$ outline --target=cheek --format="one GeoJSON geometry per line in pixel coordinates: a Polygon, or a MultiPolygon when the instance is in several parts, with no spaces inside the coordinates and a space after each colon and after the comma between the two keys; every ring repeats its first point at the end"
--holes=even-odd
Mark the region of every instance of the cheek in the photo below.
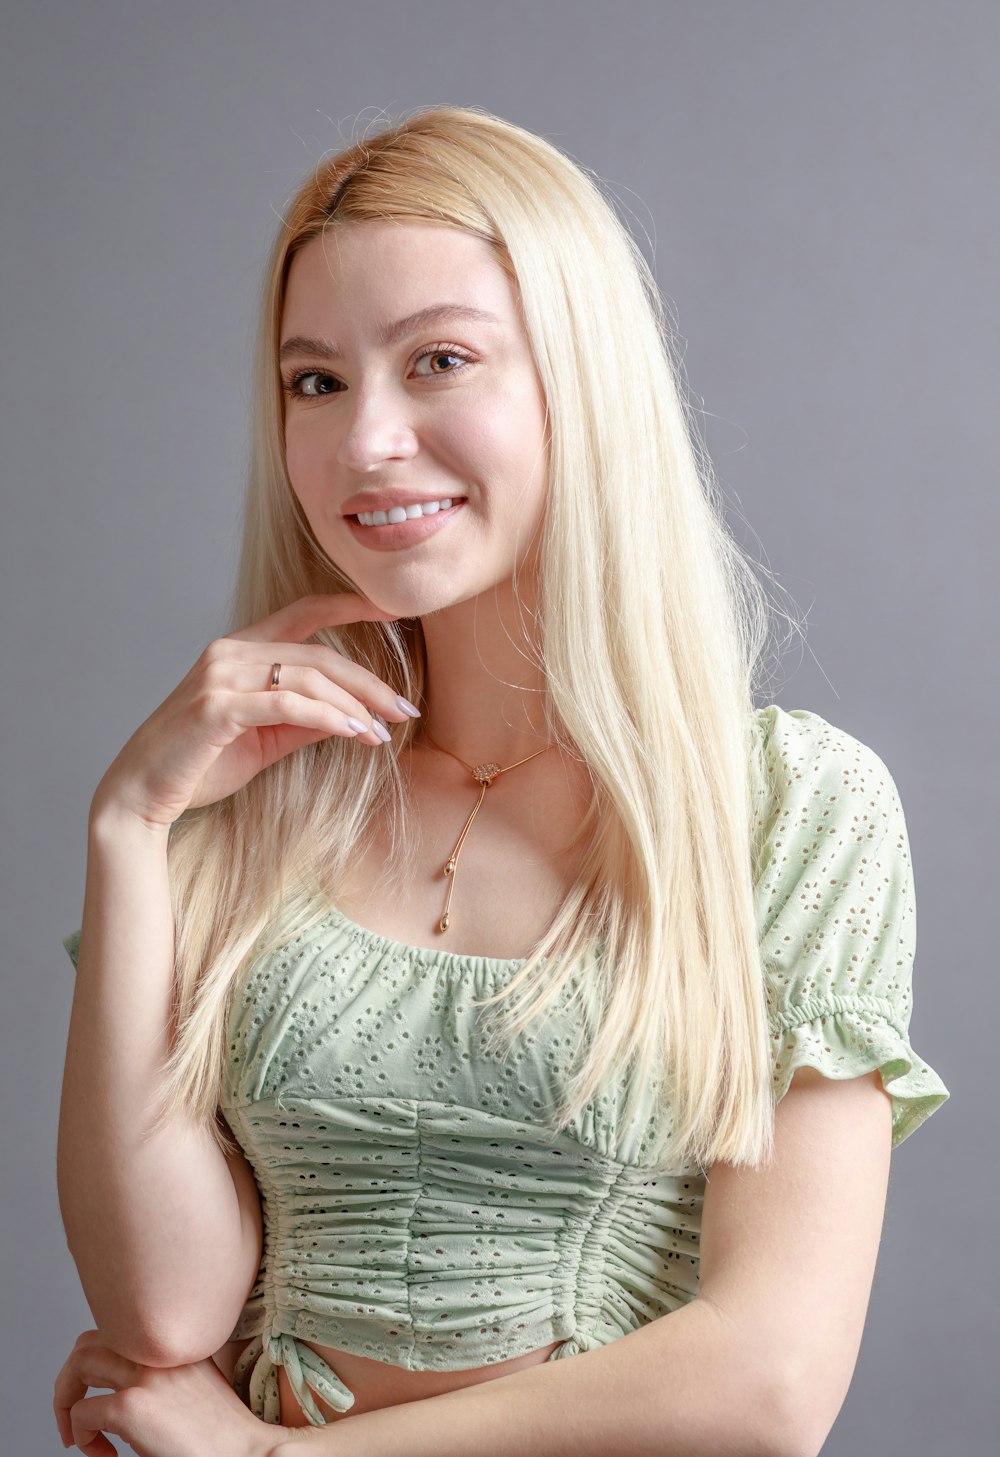
{"type": "Polygon", "coordinates": [[[323,494],[321,487],[323,476],[322,462],[314,444],[310,443],[308,431],[292,430],[286,433],[285,444],[285,463],[291,487],[310,523],[315,527],[317,514],[323,494]]]}
{"type": "Polygon", "coordinates": [[[488,472],[490,459],[495,454],[501,414],[496,405],[487,399],[473,400],[456,400],[454,409],[439,409],[427,421],[423,436],[424,443],[439,456],[478,474],[483,470],[488,472]]]}
{"type": "Polygon", "coordinates": [[[509,486],[515,477],[528,478],[533,472],[533,463],[540,447],[540,426],[537,414],[537,403],[531,398],[512,392],[475,402],[464,402],[464,408],[451,418],[442,417],[436,422],[435,433],[437,448],[445,455],[451,457],[462,472],[487,482],[495,480],[509,486]]]}
{"type": "Polygon", "coordinates": [[[544,408],[534,393],[524,392],[506,417],[502,429],[498,432],[497,443],[498,454],[502,453],[511,487],[517,496],[519,510],[538,508],[547,491],[548,473],[548,447],[546,437],[544,408]]]}

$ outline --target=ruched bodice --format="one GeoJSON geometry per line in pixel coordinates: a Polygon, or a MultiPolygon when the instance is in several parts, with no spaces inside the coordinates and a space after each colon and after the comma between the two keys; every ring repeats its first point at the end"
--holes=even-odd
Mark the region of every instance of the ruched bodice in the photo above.
{"type": "MultiPolygon", "coordinates": [[[[354,1396],[306,1341],[416,1370],[455,1370],[501,1362],[559,1341],[551,1360],[603,1345],[687,1303],[697,1294],[704,1173],[689,1163],[655,1174],[650,1167],[662,1145],[659,1079],[644,1091],[643,1117],[625,1126],[626,1078],[602,1090],[558,1137],[544,1126],[576,1070],[578,1047],[600,1016],[586,962],[507,1056],[486,1049],[487,1013],[471,1003],[497,991],[523,963],[412,947],[363,929],[332,907],[323,919],[256,961],[235,993],[228,1022],[222,1111],[254,1170],[261,1194],[265,1235],[260,1272],[231,1338],[252,1337],[233,1378],[258,1416],[279,1421],[276,1367],[282,1365],[309,1421],[323,1423],[312,1392],[344,1412],[354,1396]]],[[[946,1100],[949,1090],[909,1044],[914,926],[911,867],[902,810],[889,771],[871,750],[814,714],[770,707],[758,711],[770,779],[758,813],[761,842],[755,897],[773,1054],[774,1097],[782,1097],[797,1066],[811,1066],[838,1080],[878,1069],[892,1099],[894,1147],[946,1100]]]]}
{"type": "MultiPolygon", "coordinates": [[[[473,999],[492,994],[521,963],[409,948],[366,931],[336,912],[253,970],[229,1024],[230,1081],[222,1111],[257,1173],[267,1235],[261,1274],[232,1338],[260,1337],[245,1353],[237,1381],[253,1373],[258,1389],[243,1389],[264,1416],[267,1376],[280,1359],[294,1387],[293,1371],[273,1341],[276,1333],[415,1369],[450,1370],[501,1362],[560,1340],[555,1357],[599,1345],[687,1302],[697,1289],[697,1243],[703,1182],[693,1167],[655,1178],[642,1164],[643,1144],[620,1139],[625,1087],[596,1101],[566,1132],[553,1138],[536,1121],[550,1114],[581,1030],[567,996],[508,1059],[488,1056],[473,999]]],[[[328,1366],[318,1390],[337,1410],[345,1410],[351,1393],[331,1386],[328,1366]]]]}

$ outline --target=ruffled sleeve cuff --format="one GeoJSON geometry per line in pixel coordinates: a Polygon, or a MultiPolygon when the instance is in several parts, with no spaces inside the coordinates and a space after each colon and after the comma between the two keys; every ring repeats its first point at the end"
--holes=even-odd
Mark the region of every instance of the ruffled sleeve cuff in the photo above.
{"type": "Polygon", "coordinates": [[[913,1051],[906,1032],[893,1022],[893,1003],[879,998],[847,998],[834,997],[807,1000],[772,1026],[774,1103],[783,1097],[796,1070],[807,1065],[833,1080],[850,1079],[879,1070],[883,1086],[892,1098],[892,1148],[901,1143],[951,1096],[939,1075],[913,1051]]]}

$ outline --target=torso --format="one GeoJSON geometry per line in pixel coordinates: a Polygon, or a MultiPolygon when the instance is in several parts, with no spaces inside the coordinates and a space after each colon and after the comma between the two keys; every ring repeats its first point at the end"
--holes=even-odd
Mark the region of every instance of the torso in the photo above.
{"type": "MultiPolygon", "coordinates": [[[[422,826],[423,844],[411,883],[404,893],[377,884],[388,851],[378,843],[359,862],[337,901],[340,910],[359,925],[404,944],[504,959],[527,957],[538,942],[577,878],[586,845],[572,842],[590,803],[591,785],[586,769],[555,750],[493,781],[462,848],[451,903],[451,921],[446,934],[436,931],[449,883],[441,872],[480,793],[478,785],[444,754],[415,750],[410,788],[412,808],[422,826]]],[[[317,1398],[326,1420],[441,1394],[545,1362],[561,1342],[557,1341],[521,1356],[480,1367],[447,1371],[409,1370],[310,1342],[356,1396],[349,1413],[339,1414],[317,1398]]],[[[278,1372],[282,1426],[309,1425],[280,1366],[278,1372]]],[[[231,1342],[214,1358],[228,1377],[248,1341],[231,1342]]]]}

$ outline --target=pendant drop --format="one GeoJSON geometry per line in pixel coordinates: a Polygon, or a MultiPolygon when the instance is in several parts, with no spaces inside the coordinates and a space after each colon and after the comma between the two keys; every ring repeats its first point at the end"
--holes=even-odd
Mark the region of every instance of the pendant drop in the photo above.
{"type": "Polygon", "coordinates": [[[458,860],[467,835],[484,800],[487,790],[498,776],[510,769],[516,768],[552,748],[551,744],[504,768],[494,761],[488,761],[472,766],[448,750],[439,745],[427,733],[426,738],[436,748],[449,755],[469,771],[479,787],[479,796],[466,821],[451,856],[442,869],[444,877],[449,879],[445,900],[445,907],[436,927],[438,932],[446,932],[450,924],[450,904],[454,888],[458,860]]]}

